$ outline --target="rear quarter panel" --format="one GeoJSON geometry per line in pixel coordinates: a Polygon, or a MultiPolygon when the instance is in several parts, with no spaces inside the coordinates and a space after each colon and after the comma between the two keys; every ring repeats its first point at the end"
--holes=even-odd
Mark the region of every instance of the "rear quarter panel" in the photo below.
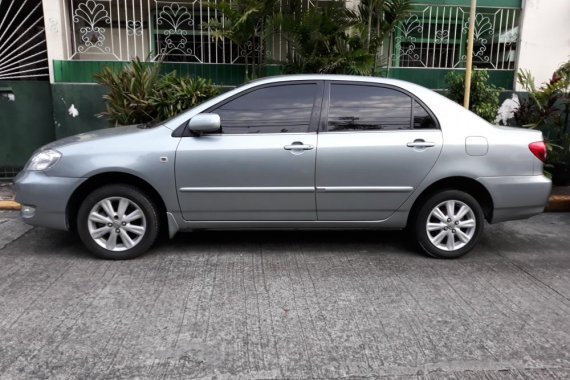
{"type": "MultiPolygon", "coordinates": [[[[529,142],[542,141],[542,134],[538,131],[518,128],[502,127],[494,126],[450,100],[421,87],[410,86],[409,90],[414,92],[437,116],[443,134],[443,146],[439,159],[424,180],[398,211],[396,218],[403,218],[409,212],[418,196],[429,186],[440,180],[451,177],[466,177],[477,180],[487,188],[495,201],[496,195],[483,178],[538,176],[542,174],[542,164],[530,151],[528,147],[529,142]],[[468,153],[466,146],[466,140],[471,137],[477,137],[476,141],[487,141],[487,153],[480,155],[472,155],[468,153]]],[[[519,185],[524,186],[524,182],[519,185]]]]}

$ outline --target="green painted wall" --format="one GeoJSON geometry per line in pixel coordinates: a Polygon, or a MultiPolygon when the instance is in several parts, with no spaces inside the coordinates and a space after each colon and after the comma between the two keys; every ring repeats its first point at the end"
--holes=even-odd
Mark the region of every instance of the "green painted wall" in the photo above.
{"type": "MultiPolygon", "coordinates": [[[[94,116],[104,111],[105,107],[102,97],[105,93],[105,87],[92,83],[93,74],[100,71],[107,65],[119,71],[124,63],[120,62],[60,61],[55,61],[57,83],[52,84],[53,104],[53,114],[55,122],[55,137],[60,138],[87,131],[108,127],[109,125],[105,118],[99,118],[94,116]],[[76,118],[69,115],[69,109],[73,103],[79,114],[76,118]]],[[[230,86],[243,84],[243,65],[211,65],[162,63],[163,72],[169,72],[175,69],[179,74],[188,75],[198,75],[212,79],[215,83],[230,86]]],[[[434,89],[442,89],[446,88],[445,77],[452,70],[440,69],[406,68],[391,68],[385,75],[391,78],[406,80],[434,89]]],[[[497,71],[489,70],[491,81],[496,85],[508,90],[512,89],[514,75],[514,71],[497,71]]],[[[269,66],[266,73],[270,75],[278,75],[283,71],[280,65],[269,66]]]]}
{"type": "Polygon", "coordinates": [[[49,81],[0,81],[0,93],[14,93],[14,101],[0,95],[0,177],[7,177],[11,168],[18,168],[23,166],[35,149],[54,140],[55,136],[53,124],[52,101],[49,81]]]}
{"type": "MultiPolygon", "coordinates": [[[[168,73],[175,70],[179,75],[188,76],[197,76],[211,79],[216,84],[227,86],[236,86],[242,84],[245,79],[245,70],[244,65],[238,64],[199,64],[177,63],[166,62],[161,64],[161,72],[168,73]]],[[[128,62],[106,61],[62,61],[54,60],[54,76],[55,82],[94,83],[94,74],[102,71],[104,67],[110,67],[115,70],[119,70],[128,62]]],[[[265,68],[264,76],[278,75],[282,73],[282,66],[278,65],[270,65],[265,68]]],[[[147,63],[151,65],[156,63],[147,63]]]]}
{"type": "MultiPolygon", "coordinates": [[[[236,86],[244,83],[244,69],[242,65],[163,63],[161,71],[165,73],[175,70],[179,75],[199,76],[211,79],[214,83],[225,86],[236,86]]],[[[110,67],[116,70],[120,70],[126,62],[98,61],[54,61],[55,81],[59,83],[94,83],[93,74],[102,71],[104,67],[110,67]]],[[[440,89],[445,88],[445,77],[452,69],[404,68],[391,68],[382,74],[391,78],[406,80],[434,89],[440,89]]],[[[489,70],[492,83],[506,89],[513,89],[514,71],[496,70],[489,70]]],[[[266,66],[264,76],[278,75],[283,73],[283,66],[277,65],[266,66]]]]}
{"type": "Polygon", "coordinates": [[[110,125],[105,118],[96,116],[105,110],[105,104],[102,96],[107,92],[103,86],[96,84],[72,83],[56,83],[52,85],[54,129],[56,139],[84,132],[108,127],[110,125]],[[73,107],[77,112],[77,116],[70,115],[70,109],[73,107]]]}
{"type": "MultiPolygon", "coordinates": [[[[452,71],[465,71],[463,70],[439,69],[417,68],[391,68],[386,75],[391,78],[405,80],[433,89],[443,89],[447,87],[445,80],[446,75],[452,71]]],[[[513,89],[514,78],[515,74],[514,71],[498,70],[487,70],[489,74],[491,83],[499,87],[509,90],[513,89]]]]}

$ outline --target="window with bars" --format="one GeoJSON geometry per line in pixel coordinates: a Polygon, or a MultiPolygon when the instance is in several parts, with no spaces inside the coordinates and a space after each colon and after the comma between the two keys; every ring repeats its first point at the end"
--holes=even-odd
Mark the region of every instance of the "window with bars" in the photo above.
{"type": "Polygon", "coordinates": [[[23,0],[17,1],[0,2],[0,80],[49,80],[47,49],[42,5],[40,0],[23,0]]]}
{"type": "Polygon", "coordinates": [[[258,60],[260,53],[259,39],[254,39],[244,46],[238,46],[227,38],[215,38],[213,30],[207,26],[212,21],[224,22],[221,12],[207,5],[211,2],[204,0],[181,0],[177,1],[159,0],[139,0],[135,1],[115,0],[61,0],[63,4],[65,15],[64,23],[68,54],[66,59],[105,60],[129,60],[136,57],[146,60],[161,60],[171,62],[210,63],[243,63],[247,57],[250,62],[258,60]]]}
{"type": "MultiPolygon", "coordinates": [[[[393,52],[391,63],[393,67],[457,68],[465,67],[467,38],[469,22],[469,10],[463,7],[451,6],[427,6],[415,12],[396,27],[393,36],[393,52]]],[[[473,61],[477,67],[482,68],[504,70],[514,70],[515,62],[518,34],[519,10],[504,8],[499,9],[487,8],[479,8],[476,14],[475,23],[473,61]]]]}

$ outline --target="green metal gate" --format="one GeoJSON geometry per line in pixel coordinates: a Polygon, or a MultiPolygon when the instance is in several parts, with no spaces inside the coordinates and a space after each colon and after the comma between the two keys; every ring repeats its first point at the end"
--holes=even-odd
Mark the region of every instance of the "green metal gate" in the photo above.
{"type": "Polygon", "coordinates": [[[49,80],[48,61],[43,12],[41,0],[9,0],[0,2],[0,179],[11,178],[19,171],[33,151],[42,145],[54,139],[51,90],[49,80]]]}

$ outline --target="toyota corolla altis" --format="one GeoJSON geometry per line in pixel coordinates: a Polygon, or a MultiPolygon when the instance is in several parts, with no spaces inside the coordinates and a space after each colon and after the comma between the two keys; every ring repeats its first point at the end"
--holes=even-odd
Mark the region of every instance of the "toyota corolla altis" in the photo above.
{"type": "Polygon", "coordinates": [[[171,237],[178,231],[198,229],[335,228],[409,229],[424,252],[439,258],[457,258],[471,250],[481,235],[486,220],[490,223],[530,217],[543,211],[552,183],[542,173],[547,148],[539,131],[492,125],[439,94],[409,82],[378,78],[326,75],[297,75],[268,78],[248,83],[152,127],[134,126],[101,130],[60,140],[38,149],[15,181],[17,199],[22,205],[22,218],[29,224],[77,232],[87,248],[100,257],[110,259],[135,258],[150,248],[163,228],[171,237]]]}

